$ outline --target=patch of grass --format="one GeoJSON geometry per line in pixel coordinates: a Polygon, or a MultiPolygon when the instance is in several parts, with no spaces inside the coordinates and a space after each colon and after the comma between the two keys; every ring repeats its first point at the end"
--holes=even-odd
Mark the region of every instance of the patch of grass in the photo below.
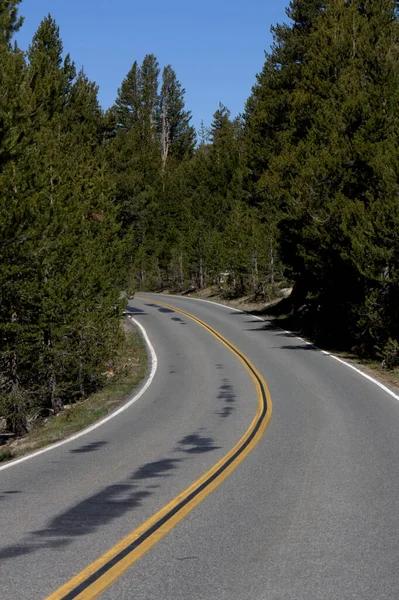
{"type": "Polygon", "coordinates": [[[0,449],[0,463],[3,462],[4,462],[13,458],[13,455],[10,449],[8,448],[4,448],[6,449],[0,449]]]}
{"type": "Polygon", "coordinates": [[[15,441],[6,449],[0,452],[0,461],[15,458],[63,439],[85,428],[110,413],[123,403],[144,378],[147,372],[148,360],[145,344],[138,332],[129,330],[125,335],[125,339],[114,361],[115,366],[114,370],[115,375],[109,379],[103,388],[86,399],[70,406],[66,406],[64,411],[41,422],[39,421],[27,435],[15,441]],[[7,453],[5,458],[1,458],[2,454],[7,453]]]}

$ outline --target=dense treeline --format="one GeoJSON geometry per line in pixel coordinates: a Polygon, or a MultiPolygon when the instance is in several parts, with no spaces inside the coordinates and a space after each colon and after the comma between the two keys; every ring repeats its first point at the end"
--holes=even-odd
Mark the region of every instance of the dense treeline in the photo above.
{"type": "Polygon", "coordinates": [[[21,24],[17,11],[20,0],[0,0],[0,266],[1,288],[0,319],[0,415],[6,416],[8,429],[23,434],[32,415],[60,411],[65,404],[86,396],[99,386],[119,344],[120,290],[197,290],[216,283],[229,296],[249,293],[265,300],[288,281],[295,285],[289,306],[305,329],[324,341],[383,358],[387,367],[399,363],[399,162],[398,158],[399,30],[396,0],[292,0],[287,11],[288,24],[273,27],[274,41],[241,116],[232,120],[228,109],[220,103],[208,128],[203,124],[196,135],[183,99],[185,92],[170,64],[161,71],[156,57],[148,53],[140,65],[135,61],[121,84],[114,106],[104,114],[98,103],[96,87],[64,52],[57,25],[50,16],[43,20],[26,55],[11,40],[21,24]]]}
{"type": "Polygon", "coordinates": [[[135,62],[121,86],[115,105],[108,114],[115,127],[115,136],[108,145],[109,163],[116,186],[115,200],[125,240],[130,238],[131,284],[134,288],[150,290],[177,290],[202,288],[222,279],[228,292],[237,295],[249,290],[266,298],[270,286],[281,272],[278,256],[274,224],[263,218],[258,208],[251,205],[245,183],[247,167],[246,162],[244,122],[241,118],[231,119],[228,109],[220,103],[209,129],[202,125],[197,146],[195,132],[190,123],[191,116],[184,106],[184,92],[171,66],[165,67],[161,78],[157,61],[153,55],[147,55],[140,67],[135,62]]]}

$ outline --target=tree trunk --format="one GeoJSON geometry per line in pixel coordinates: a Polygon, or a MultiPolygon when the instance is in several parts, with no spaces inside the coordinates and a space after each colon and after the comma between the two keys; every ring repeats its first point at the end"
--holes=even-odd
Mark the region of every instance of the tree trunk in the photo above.
{"type": "Polygon", "coordinates": [[[199,276],[200,282],[199,280],[200,288],[201,289],[203,289],[204,285],[204,281],[203,264],[203,260],[201,256],[200,261],[199,272],[199,276]]]}
{"type": "Polygon", "coordinates": [[[162,114],[162,164],[163,170],[165,170],[169,149],[169,136],[170,134],[169,129],[169,125],[167,115],[167,104],[164,99],[162,114]]]}
{"type": "Polygon", "coordinates": [[[179,266],[180,284],[181,288],[183,288],[184,281],[183,262],[183,254],[181,251],[179,258],[179,266]]]}
{"type": "Polygon", "coordinates": [[[24,435],[27,431],[27,425],[25,407],[24,405],[20,388],[18,373],[18,355],[15,348],[10,357],[10,369],[9,369],[11,381],[10,399],[11,401],[6,416],[5,414],[6,422],[6,426],[7,430],[19,436],[24,435]]]}
{"type": "Polygon", "coordinates": [[[270,282],[273,286],[275,280],[274,265],[274,256],[273,241],[273,237],[271,238],[270,247],[270,282]]]}
{"type": "Polygon", "coordinates": [[[47,330],[45,334],[45,339],[48,350],[49,355],[48,380],[48,385],[52,410],[56,414],[63,409],[63,404],[60,398],[56,395],[57,387],[57,382],[54,364],[52,359],[51,352],[53,348],[52,337],[51,330],[47,330]]]}
{"type": "Polygon", "coordinates": [[[254,253],[253,258],[254,256],[253,263],[253,267],[254,265],[253,272],[252,285],[252,289],[253,293],[256,293],[258,289],[258,261],[257,252],[255,249],[254,253]]]}

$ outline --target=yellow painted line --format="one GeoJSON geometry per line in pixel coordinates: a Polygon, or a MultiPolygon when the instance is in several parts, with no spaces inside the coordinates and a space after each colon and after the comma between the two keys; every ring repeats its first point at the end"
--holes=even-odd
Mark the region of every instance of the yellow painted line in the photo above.
{"type": "MultiPolygon", "coordinates": [[[[270,421],[272,412],[272,402],[266,382],[253,364],[235,346],[209,325],[185,311],[156,300],[153,304],[168,308],[191,319],[203,327],[214,336],[239,359],[251,376],[255,386],[258,401],[256,413],[247,431],[231,450],[209,470],[152,517],[59,589],[49,596],[46,600],[91,600],[96,598],[110,586],[131,566],[148,551],[229,476],[248,455],[260,440],[270,421]]],[[[146,300],[143,298],[135,298],[139,300],[146,300]]]]}

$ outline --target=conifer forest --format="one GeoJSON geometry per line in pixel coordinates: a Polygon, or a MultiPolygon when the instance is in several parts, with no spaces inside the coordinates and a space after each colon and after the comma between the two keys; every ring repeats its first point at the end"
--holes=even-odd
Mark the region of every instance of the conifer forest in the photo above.
{"type": "Polygon", "coordinates": [[[195,131],[185,99],[185,90],[172,66],[161,66],[150,52],[139,65],[134,56],[112,107],[105,111],[99,106],[96,84],[76,67],[63,45],[58,26],[50,15],[42,20],[27,52],[20,51],[13,37],[22,24],[18,0],[0,0],[0,416],[6,418],[9,430],[23,435],[31,411],[59,412],[64,405],[85,397],[103,384],[103,373],[120,342],[120,322],[125,303],[120,292],[169,291],[180,293],[219,284],[229,298],[249,294],[267,303],[281,287],[294,286],[285,311],[296,317],[300,327],[320,343],[380,359],[389,367],[399,364],[399,3],[392,0],[291,0],[285,24],[273,26],[274,45],[265,53],[263,70],[254,77],[252,92],[239,117],[233,119],[226,105],[216,106],[212,122],[195,131]]]}

